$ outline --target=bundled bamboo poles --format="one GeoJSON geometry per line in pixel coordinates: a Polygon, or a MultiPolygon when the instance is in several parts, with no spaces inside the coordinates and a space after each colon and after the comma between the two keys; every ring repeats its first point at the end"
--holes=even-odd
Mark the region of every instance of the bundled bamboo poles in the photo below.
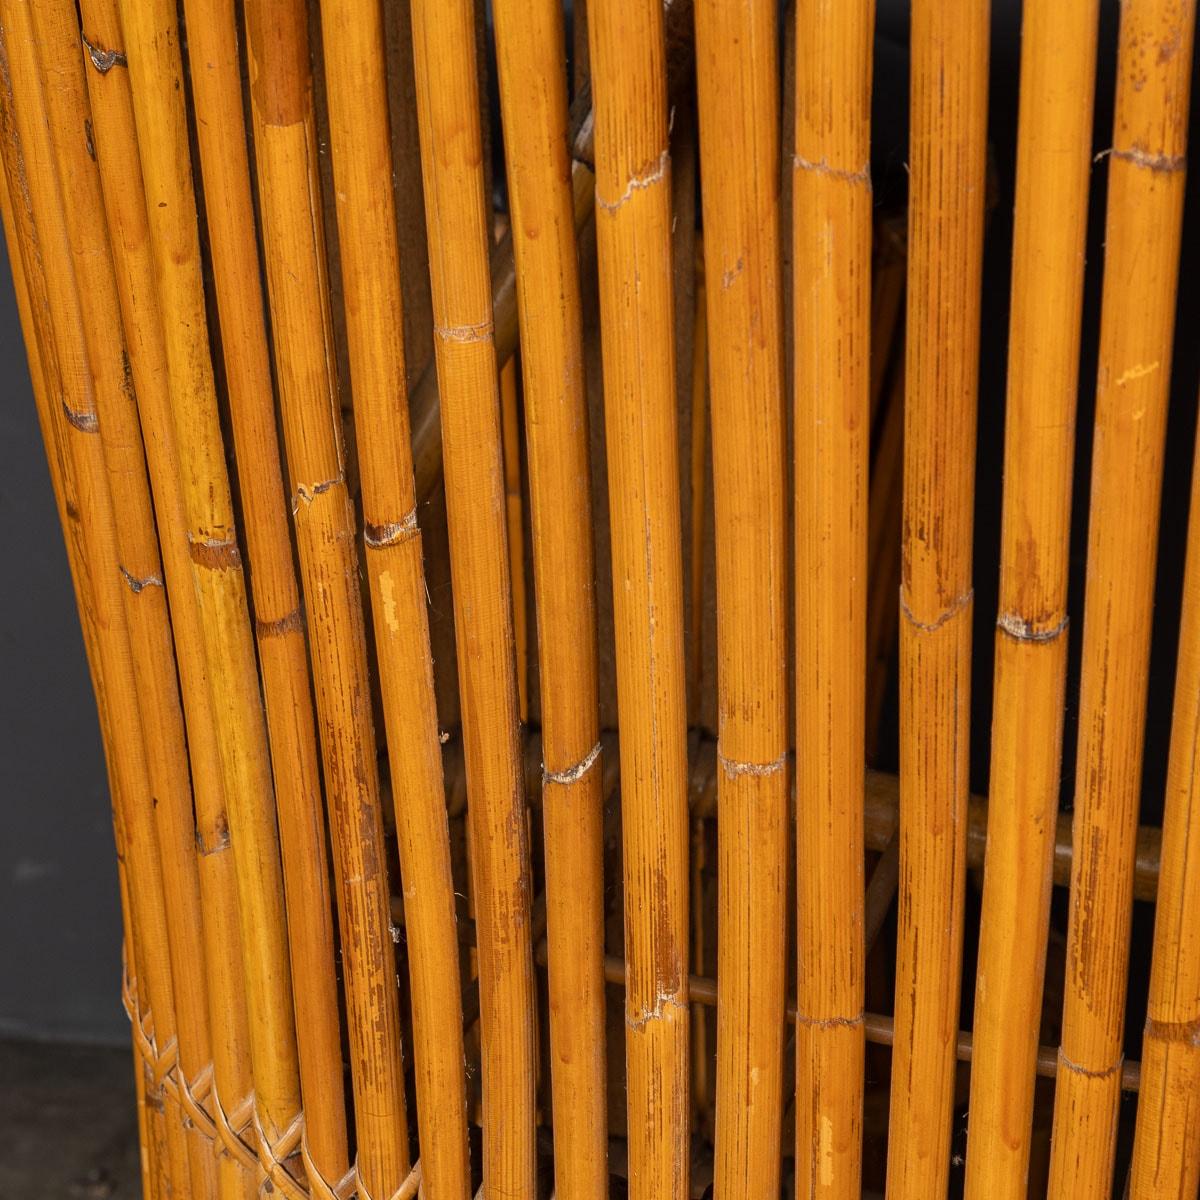
{"type": "Polygon", "coordinates": [[[499,0],[494,9],[521,337],[540,663],[551,1073],[557,1195],[596,1200],[608,1195],[604,985],[603,766],[599,736],[593,536],[581,309],[567,135],[568,116],[562,10],[557,0],[499,0]],[[528,87],[531,74],[544,81],[541,88],[528,87]]]}
{"type": "Polygon", "coordinates": [[[473,891],[479,940],[479,984],[481,1005],[485,1200],[535,1193],[535,1036],[528,835],[520,774],[519,729],[502,464],[498,384],[488,252],[491,240],[482,166],[473,10],[470,0],[441,4],[421,0],[413,5],[413,46],[430,268],[463,729],[467,767],[473,891]]]}
{"type": "Polygon", "coordinates": [[[799,0],[796,6],[796,127],[793,169],[795,439],[798,989],[796,1092],[796,1195],[855,1198],[861,1194],[861,1121],[864,1060],[863,803],[871,312],[871,252],[870,111],[873,11],[870,1],[833,5],[819,0],[799,0]]]}
{"type": "Polygon", "coordinates": [[[399,845],[409,959],[423,1191],[432,1200],[461,1200],[470,1193],[462,1023],[453,886],[432,670],[421,537],[418,525],[407,410],[396,398],[396,381],[405,379],[399,252],[396,233],[381,9],[373,0],[325,0],[321,9],[346,319],[364,509],[364,532],[399,845]]]}
{"type": "Polygon", "coordinates": [[[893,1057],[888,1159],[888,1195],[898,1200],[943,1196],[948,1182],[964,903],[972,595],[971,578],[976,399],[985,171],[989,4],[981,0],[962,5],[936,0],[915,0],[912,16],[908,307],[907,324],[900,664],[901,868],[895,1001],[896,1041],[893,1057]]]}
{"type": "Polygon", "coordinates": [[[1000,597],[995,646],[995,693],[988,839],[977,979],[967,1174],[967,1194],[981,1200],[1026,1195],[1037,1050],[1047,943],[1054,836],[1060,774],[1067,640],[1066,603],[1075,422],[1098,14],[1098,4],[1030,3],[1023,9],[1022,68],[1012,292],[1000,597]]]}
{"type": "Polygon", "coordinates": [[[1132,0],[1121,9],[1113,147],[1110,153],[1104,284],[1097,385],[1082,672],[1068,955],[1059,1083],[1056,1089],[1050,1195],[1085,1199],[1109,1194],[1115,1148],[1131,913],[1134,848],[1139,802],[1160,492],[1178,266],[1195,5],[1155,0],[1132,0]]]}
{"type": "Polygon", "coordinates": [[[599,0],[589,6],[589,37],[595,102],[596,212],[613,566],[618,704],[624,734],[621,745],[627,982],[625,1003],[630,1194],[638,1200],[683,1200],[689,1181],[687,831],[681,541],[676,435],[670,182],[663,17],[659,0],[599,0]]]}
{"type": "Polygon", "coordinates": [[[773,1198],[779,1194],[787,876],[788,773],[785,500],[782,307],[779,283],[777,12],[770,0],[738,8],[704,0],[695,5],[703,208],[709,338],[717,593],[719,865],[717,1055],[715,1195],[773,1198]]]}

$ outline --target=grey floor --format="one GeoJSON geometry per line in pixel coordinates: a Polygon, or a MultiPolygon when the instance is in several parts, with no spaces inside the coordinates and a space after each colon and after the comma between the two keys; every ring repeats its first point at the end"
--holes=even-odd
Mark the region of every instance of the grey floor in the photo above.
{"type": "Polygon", "coordinates": [[[134,1200],[141,1195],[131,1051],[123,1049],[48,1043],[0,1041],[0,1200],[134,1200]]]}

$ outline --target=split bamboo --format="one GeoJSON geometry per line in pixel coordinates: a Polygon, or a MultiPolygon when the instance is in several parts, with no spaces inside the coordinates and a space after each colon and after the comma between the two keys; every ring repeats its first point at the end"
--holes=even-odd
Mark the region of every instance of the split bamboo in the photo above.
{"type": "Polygon", "coordinates": [[[773,1198],[779,1196],[783,1055],[789,790],[786,598],[786,495],[782,304],[779,281],[779,138],[776,5],[770,0],[739,6],[700,0],[695,7],[707,315],[717,592],[718,780],[718,861],[715,1197],[773,1198]]]}
{"type": "Polygon", "coordinates": [[[662,7],[657,0],[596,0],[588,9],[595,125],[596,215],[611,528],[618,705],[621,724],[622,819],[627,980],[625,1001],[630,1195],[636,1200],[683,1200],[689,1193],[688,853],[681,538],[676,430],[674,328],[666,61],[662,7]]]}
{"type": "Polygon", "coordinates": [[[822,0],[798,0],[796,7],[795,141],[793,163],[796,614],[798,1009],[796,1044],[796,1175],[798,1196],[856,1198],[860,1195],[864,1058],[864,896],[863,803],[871,329],[872,200],[870,173],[870,110],[874,8],[871,0],[835,4],[822,0]]]}
{"type": "Polygon", "coordinates": [[[911,46],[909,232],[901,590],[900,679],[901,864],[887,1188],[890,1200],[935,1200],[947,1191],[962,950],[969,745],[975,424],[985,183],[989,0],[913,0],[911,46]]]}
{"type": "Polygon", "coordinates": [[[533,962],[530,934],[530,861],[522,782],[493,307],[488,255],[492,237],[482,164],[474,14],[471,0],[419,0],[412,8],[414,61],[429,257],[462,718],[468,786],[473,894],[479,941],[484,1150],[483,1200],[534,1194],[536,1186],[535,1106],[536,1064],[533,962]]]}
{"type": "Polygon", "coordinates": [[[397,398],[396,381],[406,379],[399,251],[396,234],[381,5],[374,0],[323,0],[321,15],[344,295],[364,517],[364,536],[398,836],[413,1015],[413,1047],[423,1189],[429,1200],[466,1200],[470,1190],[459,963],[449,837],[433,681],[421,534],[418,524],[407,407],[397,398]]]}
{"type": "Polygon", "coordinates": [[[568,115],[562,6],[555,0],[498,0],[494,7],[499,82],[506,151],[520,327],[541,688],[543,822],[549,967],[550,1053],[556,1194],[576,1200],[600,1200],[608,1194],[604,977],[603,764],[599,734],[594,553],[581,306],[567,128],[568,115]],[[530,77],[543,80],[543,87],[530,88],[530,77]]]}
{"type": "Polygon", "coordinates": [[[1079,712],[1072,876],[1060,1073],[1055,1098],[1050,1185],[1052,1200],[1088,1200],[1109,1195],[1115,1150],[1132,898],[1134,851],[1139,805],[1159,508],[1182,213],[1195,3],[1190,0],[1131,0],[1121,8],[1113,146],[1107,157],[1109,176],[1079,712]]]}
{"type": "Polygon", "coordinates": [[[1067,597],[1075,420],[1091,151],[1098,8],[1094,1],[1070,5],[1030,0],[1023,9],[1019,127],[999,604],[995,642],[995,690],[988,836],[977,973],[966,1190],[971,1200],[1019,1200],[1027,1191],[1035,1073],[1048,936],[1055,824],[1059,791],[1067,650],[1067,597]]]}

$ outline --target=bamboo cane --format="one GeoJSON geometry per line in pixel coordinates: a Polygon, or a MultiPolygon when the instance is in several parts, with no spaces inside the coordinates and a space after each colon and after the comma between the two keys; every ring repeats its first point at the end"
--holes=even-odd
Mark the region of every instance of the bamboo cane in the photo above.
{"type": "Polygon", "coordinates": [[[1051,1198],[1083,1200],[1108,1194],[1113,1170],[1131,913],[1134,848],[1139,804],[1160,492],[1178,265],[1195,5],[1164,0],[1131,0],[1121,8],[1113,147],[1108,157],[1109,181],[1083,643],[1068,955],[1059,1083],[1056,1090],[1050,1183],[1051,1198]]]}
{"type": "Polygon", "coordinates": [[[709,344],[717,596],[718,748],[718,968],[715,1196],[775,1197],[779,1195],[785,976],[788,790],[785,450],[782,313],[779,283],[777,11],[771,0],[738,7],[705,0],[695,6],[707,314],[709,344]]]}
{"type": "Polygon", "coordinates": [[[1067,648],[1066,608],[1075,422],[1098,16],[1096,2],[1062,5],[1031,0],[1023,10],[1021,99],[1013,270],[1000,597],[996,636],[991,798],[977,977],[966,1190],[973,1200],[1024,1196],[1027,1190],[1035,1072],[1047,944],[1055,823],[1059,785],[1067,648]]]}
{"type": "Polygon", "coordinates": [[[293,509],[309,626],[317,711],[325,754],[326,786],[338,880],[360,1187],[371,1196],[389,1196],[402,1185],[410,1170],[398,1006],[388,904],[388,877],[355,546],[355,518],[346,482],[322,227],[306,11],[303,3],[254,4],[247,4],[248,50],[262,234],[293,509]]]}
{"type": "Polygon", "coordinates": [[[396,230],[381,7],[375,0],[323,0],[322,25],[349,353],[362,487],[367,560],[398,835],[413,1011],[413,1052],[417,1081],[417,1106],[424,1188],[430,1200],[465,1200],[470,1190],[458,948],[449,842],[431,658],[421,535],[418,527],[407,408],[396,400],[396,381],[406,379],[399,252],[396,230]]]}
{"type": "Polygon", "coordinates": [[[1135,1200],[1169,1196],[1193,1197],[1200,1189],[1200,1114],[1195,1101],[1200,1092],[1200,935],[1195,918],[1200,909],[1198,848],[1192,835],[1197,826],[1196,799],[1197,732],[1200,728],[1200,471],[1194,468],[1187,558],[1163,838],[1163,862],[1157,909],[1147,1019],[1143,1039],[1141,1082],[1129,1195],[1135,1200]]]}
{"type": "Polygon", "coordinates": [[[473,892],[480,937],[479,969],[481,1006],[485,1200],[535,1192],[535,1031],[527,831],[520,775],[519,732],[500,436],[498,384],[488,260],[490,229],[483,186],[473,12],[470,0],[436,4],[423,0],[413,5],[414,61],[429,250],[459,673],[468,781],[473,892]]]}
{"type": "MultiPolygon", "coordinates": [[[[71,245],[58,183],[29,5],[20,0],[6,0],[0,9],[3,50],[0,74],[4,163],[26,283],[30,287],[40,363],[50,386],[42,390],[61,399],[52,420],[57,451],[74,481],[100,669],[107,709],[116,842],[123,859],[129,924],[142,974],[142,988],[164,1047],[175,1043],[175,1001],[157,836],[125,611],[123,605],[111,499],[100,440],[71,245]]],[[[157,1195],[189,1195],[188,1151],[177,1101],[158,1077],[147,1081],[150,1142],[163,1148],[154,1160],[153,1181],[157,1195]]]]}
{"type": "Polygon", "coordinates": [[[682,1200],[689,1192],[687,810],[681,542],[676,434],[669,148],[663,13],[657,0],[624,3],[602,0],[589,6],[589,39],[595,101],[596,212],[614,587],[618,704],[624,736],[621,740],[626,949],[630,972],[625,1004],[630,1193],[636,1200],[682,1200]]]}
{"type": "Polygon", "coordinates": [[[329,1086],[342,1072],[332,906],[320,778],[320,762],[309,682],[308,659],[285,502],[258,260],[246,138],[235,133],[244,118],[235,6],[222,0],[187,0],[188,58],[211,249],[253,595],[253,608],[280,825],[303,1105],[306,1167],[327,1183],[338,1183],[350,1168],[343,1089],[329,1086]]]}
{"type": "Polygon", "coordinates": [[[870,178],[870,105],[874,11],[871,0],[835,5],[822,0],[801,0],[796,6],[796,121],[793,165],[797,762],[798,1019],[796,1041],[796,1173],[798,1197],[858,1197],[860,1192],[864,1053],[864,902],[863,797],[870,390],[872,197],[870,178]]]}
{"type": "Polygon", "coordinates": [[[521,484],[517,356],[515,352],[500,368],[499,393],[500,397],[506,512],[518,694],[518,714],[522,725],[528,720],[528,618],[525,582],[525,555],[521,484]]]}
{"type": "Polygon", "coordinates": [[[968,767],[972,590],[971,581],[976,396],[984,203],[989,1],[916,0],[912,16],[909,253],[904,459],[904,536],[900,601],[901,849],[895,1023],[888,1161],[888,1195],[893,1200],[944,1196],[948,1178],[962,943],[968,767]]]}
{"type": "Polygon", "coordinates": [[[568,117],[562,8],[555,0],[501,0],[494,6],[499,84],[506,147],[520,326],[539,647],[543,763],[542,790],[548,936],[551,1074],[556,1194],[581,1200],[600,1200],[608,1194],[604,984],[603,767],[599,735],[593,534],[581,306],[567,132],[568,117]],[[543,87],[530,88],[530,77],[541,79],[543,87]]]}
{"type": "Polygon", "coordinates": [[[294,1161],[300,1104],[293,1007],[274,796],[244,580],[217,408],[200,267],[196,204],[193,189],[175,5],[168,0],[131,3],[120,3],[165,346],[174,429],[183,478],[189,552],[201,620],[203,646],[222,761],[230,829],[213,833],[233,844],[254,1085],[252,1136],[263,1169],[285,1191],[299,1168],[294,1161]]]}

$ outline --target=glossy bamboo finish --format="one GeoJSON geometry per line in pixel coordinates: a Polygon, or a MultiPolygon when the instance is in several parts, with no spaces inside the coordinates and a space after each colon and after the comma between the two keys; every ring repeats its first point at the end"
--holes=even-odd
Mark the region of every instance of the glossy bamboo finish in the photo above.
{"type": "Polygon", "coordinates": [[[977,974],[966,1193],[974,1200],[1025,1197],[1028,1182],[1036,1055],[1040,1030],[1060,774],[1068,627],[1066,608],[1075,417],[1091,152],[1098,4],[1067,4],[1027,2],[1023,14],[1016,218],[1014,237],[1000,597],[995,646],[995,691],[988,837],[977,974]]]}
{"type": "Polygon", "coordinates": [[[1135,837],[1138,814],[1159,506],[1178,264],[1195,4],[1166,0],[1131,0],[1121,8],[1113,148],[1107,158],[1109,181],[1083,641],[1071,896],[1060,1076],[1056,1090],[1050,1194],[1056,1200],[1087,1200],[1109,1194],[1115,1146],[1131,912],[1135,837]]]}
{"type": "Polygon", "coordinates": [[[581,309],[567,127],[568,115],[562,8],[556,0],[498,0],[495,6],[498,69],[506,150],[519,312],[538,630],[547,920],[549,950],[550,1052],[557,1195],[582,1200],[600,1200],[608,1194],[604,984],[603,769],[598,718],[595,571],[581,309]],[[544,80],[544,88],[530,88],[531,76],[544,80]]]}
{"type": "Polygon", "coordinates": [[[492,298],[488,262],[491,234],[482,166],[474,15],[471,0],[417,0],[412,10],[414,63],[424,189],[458,657],[458,677],[468,786],[472,887],[479,944],[484,1150],[483,1200],[534,1194],[535,1185],[535,1002],[530,921],[530,866],[519,752],[519,726],[492,298]]]}
{"type": "Polygon", "coordinates": [[[625,1000],[630,1194],[636,1200],[683,1200],[689,1193],[688,852],[681,542],[676,430],[670,174],[663,12],[658,0],[595,0],[588,9],[595,124],[596,215],[610,507],[618,704],[621,726],[622,821],[627,984],[625,1000]]]}
{"type": "Polygon", "coordinates": [[[398,835],[413,1014],[417,1105],[424,1193],[431,1200],[465,1200],[470,1191],[462,1021],[453,885],[430,648],[422,540],[417,514],[407,408],[397,393],[396,381],[405,379],[400,263],[395,224],[382,14],[377,0],[323,0],[322,24],[347,331],[363,501],[365,543],[398,835]]]}
{"type": "Polygon", "coordinates": [[[777,108],[777,12],[771,0],[736,6],[701,0],[695,8],[709,364],[716,553],[718,708],[718,969],[715,1196],[772,1198],[779,1195],[785,976],[788,790],[785,447],[782,306],[779,284],[779,118],[777,108]]]}
{"type": "Polygon", "coordinates": [[[870,178],[870,106],[874,9],[870,0],[847,3],[801,0],[796,5],[796,126],[793,164],[796,610],[798,1013],[796,1045],[796,1172],[798,1197],[858,1197],[861,1192],[861,1123],[864,1062],[864,897],[863,802],[870,385],[872,192],[870,178]]]}
{"type": "Polygon", "coordinates": [[[969,738],[975,424],[985,172],[989,0],[914,0],[912,19],[908,310],[907,321],[900,657],[901,864],[887,1191],[891,1200],[937,1200],[947,1189],[962,947],[969,738]]]}

